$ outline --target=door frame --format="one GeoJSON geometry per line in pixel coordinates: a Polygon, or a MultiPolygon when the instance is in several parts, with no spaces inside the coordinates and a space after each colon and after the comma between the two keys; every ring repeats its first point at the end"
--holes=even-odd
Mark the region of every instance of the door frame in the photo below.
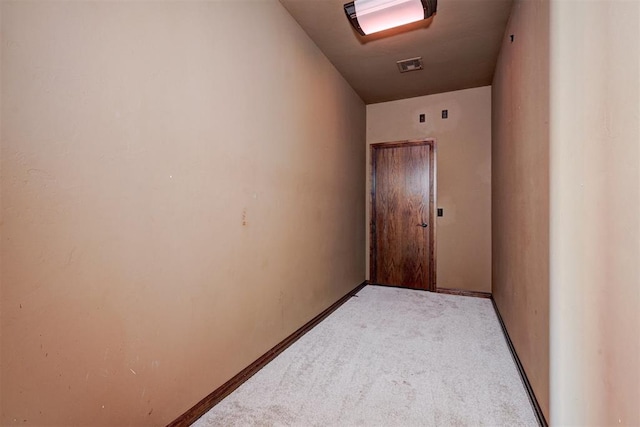
{"type": "Polygon", "coordinates": [[[376,236],[375,229],[376,211],[375,207],[376,195],[376,154],[378,150],[389,148],[400,148],[426,145],[430,146],[429,161],[429,175],[430,180],[429,191],[429,222],[430,226],[429,237],[428,259],[430,268],[427,290],[436,292],[436,284],[436,205],[437,184],[436,161],[437,156],[436,149],[436,140],[433,138],[425,139],[397,141],[370,144],[370,160],[371,164],[370,173],[371,184],[370,195],[370,223],[369,227],[370,241],[370,265],[369,272],[370,282],[375,284],[377,279],[376,274],[377,261],[376,256],[376,236]]]}

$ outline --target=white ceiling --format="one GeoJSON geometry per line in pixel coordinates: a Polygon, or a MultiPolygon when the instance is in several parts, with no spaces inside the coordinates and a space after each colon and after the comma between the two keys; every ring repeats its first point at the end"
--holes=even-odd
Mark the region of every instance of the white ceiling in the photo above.
{"type": "Polygon", "coordinates": [[[345,15],[343,7],[345,0],[279,0],[367,104],[482,86],[491,84],[494,70],[513,0],[439,0],[436,14],[430,19],[368,36],[361,36],[353,29],[345,15]],[[420,56],[424,62],[424,70],[400,74],[395,61],[420,56]]]}

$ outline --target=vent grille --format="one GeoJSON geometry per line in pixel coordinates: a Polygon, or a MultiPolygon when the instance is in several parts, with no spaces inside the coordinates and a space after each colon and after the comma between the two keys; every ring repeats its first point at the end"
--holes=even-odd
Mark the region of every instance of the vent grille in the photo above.
{"type": "Polygon", "coordinates": [[[422,58],[420,57],[413,58],[397,61],[397,65],[401,73],[412,71],[423,70],[423,65],[422,58]]]}

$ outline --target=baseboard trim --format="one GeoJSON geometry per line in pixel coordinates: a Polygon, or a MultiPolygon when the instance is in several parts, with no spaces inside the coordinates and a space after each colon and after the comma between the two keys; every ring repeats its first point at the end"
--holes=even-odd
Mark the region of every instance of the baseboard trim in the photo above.
{"type": "Polygon", "coordinates": [[[454,295],[463,296],[475,297],[480,298],[492,298],[492,294],[487,292],[474,291],[458,289],[442,288],[436,288],[435,292],[428,289],[418,288],[411,288],[403,286],[386,284],[374,283],[369,282],[368,285],[373,286],[378,286],[383,287],[403,289],[419,291],[431,292],[454,295]]]}
{"type": "Polygon", "coordinates": [[[492,298],[492,294],[487,292],[474,291],[458,289],[441,288],[437,288],[436,291],[438,293],[465,296],[483,298],[492,298]]]}
{"type": "Polygon", "coordinates": [[[548,427],[548,424],[529,381],[523,366],[517,354],[514,346],[511,340],[498,308],[492,296],[491,300],[496,314],[500,324],[506,341],[521,378],[522,381],[539,424],[542,427],[548,427]]]}
{"type": "Polygon", "coordinates": [[[170,423],[167,427],[187,426],[193,423],[260,370],[292,344],[304,335],[361,290],[368,282],[364,281],[333,304],[264,354],[228,381],[204,398],[191,408],[170,423]]]}
{"type": "Polygon", "coordinates": [[[428,289],[422,288],[412,288],[404,286],[387,284],[369,282],[368,280],[367,284],[370,286],[375,286],[387,288],[392,288],[408,290],[426,292],[432,292],[428,289]]]}

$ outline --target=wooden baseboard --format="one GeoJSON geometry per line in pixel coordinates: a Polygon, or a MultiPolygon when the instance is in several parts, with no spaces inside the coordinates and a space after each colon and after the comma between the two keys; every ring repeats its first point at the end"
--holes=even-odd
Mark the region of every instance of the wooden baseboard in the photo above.
{"type": "Polygon", "coordinates": [[[394,288],[408,290],[417,291],[430,292],[430,290],[429,289],[419,288],[412,288],[404,286],[395,285],[378,283],[366,282],[370,286],[375,286],[389,288],[394,288]]]}
{"type": "Polygon", "coordinates": [[[494,299],[491,298],[492,303],[503,332],[506,341],[521,378],[538,421],[539,425],[542,427],[549,427],[543,412],[539,404],[525,371],[517,354],[514,346],[510,338],[507,330],[494,299]]]}
{"type": "Polygon", "coordinates": [[[193,423],[260,370],[287,348],[309,331],[342,305],[368,284],[366,280],[325,310],[268,351],[228,381],[207,396],[183,414],[170,423],[167,427],[187,426],[193,423]]]}
{"type": "MultiPolygon", "coordinates": [[[[492,298],[492,294],[485,292],[473,291],[458,289],[441,288],[437,288],[434,292],[438,293],[454,295],[475,297],[482,298],[492,298]]],[[[377,283],[373,283],[369,282],[368,285],[403,289],[431,292],[429,289],[410,288],[403,286],[384,284],[377,283]]]]}
{"type": "Polygon", "coordinates": [[[490,298],[492,297],[491,293],[475,291],[463,290],[459,289],[437,288],[435,292],[439,293],[455,295],[466,296],[482,298],[490,298]]]}

